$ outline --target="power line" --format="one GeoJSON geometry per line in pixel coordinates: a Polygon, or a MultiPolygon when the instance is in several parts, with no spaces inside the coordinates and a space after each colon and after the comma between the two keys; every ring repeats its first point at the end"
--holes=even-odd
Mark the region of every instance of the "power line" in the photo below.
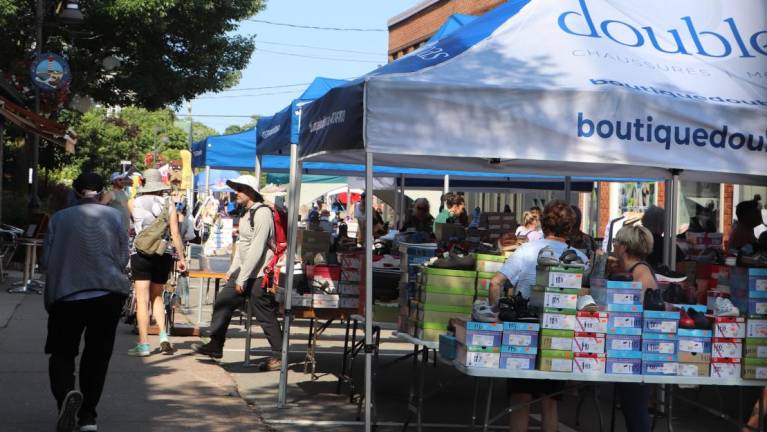
{"type": "Polygon", "coordinates": [[[312,83],[310,82],[303,83],[290,84],[256,87],[243,88],[227,89],[219,91],[221,92],[226,92],[247,91],[260,90],[275,89],[291,87],[295,87],[306,86],[312,83]]]}
{"type": "Polygon", "coordinates": [[[300,25],[296,24],[275,22],[266,20],[256,19],[249,19],[249,21],[258,23],[295,28],[318,30],[340,31],[363,32],[386,32],[386,29],[358,28],[348,28],[326,27],[304,25],[300,25]]]}
{"type": "MultiPolygon", "coordinates": [[[[190,117],[202,117],[225,118],[246,118],[250,119],[254,116],[238,115],[221,115],[201,114],[194,114],[190,117]]],[[[189,117],[191,116],[188,114],[182,114],[176,113],[175,116],[180,117],[189,117]]]]}
{"type": "Polygon", "coordinates": [[[288,91],[263,93],[254,94],[236,95],[211,96],[199,97],[195,98],[195,100],[210,99],[218,99],[233,98],[254,97],[267,96],[285,94],[293,94],[301,90],[292,90],[288,91]]]}
{"type": "Polygon", "coordinates": [[[267,41],[260,40],[256,40],[256,43],[267,44],[271,45],[291,47],[304,48],[324,50],[329,51],[359,54],[377,56],[381,56],[381,53],[377,53],[362,51],[339,49],[307,45],[291,44],[282,43],[267,41]]]}
{"type": "Polygon", "coordinates": [[[266,49],[258,49],[255,51],[260,52],[269,53],[279,55],[296,57],[305,58],[325,60],[336,61],[348,62],[365,63],[375,64],[379,65],[383,62],[364,60],[347,59],[341,58],[336,58],[317,56],[308,55],[292,53],[288,53],[277,51],[270,50],[266,49]]]}

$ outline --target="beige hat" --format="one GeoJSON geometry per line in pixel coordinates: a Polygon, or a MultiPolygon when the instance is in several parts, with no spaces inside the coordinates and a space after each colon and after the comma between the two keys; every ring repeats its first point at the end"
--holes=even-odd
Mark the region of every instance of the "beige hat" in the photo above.
{"type": "Polygon", "coordinates": [[[145,181],[144,185],[139,189],[138,193],[149,193],[161,191],[165,191],[170,190],[169,186],[162,182],[162,175],[158,169],[148,169],[143,172],[143,174],[145,181]]]}

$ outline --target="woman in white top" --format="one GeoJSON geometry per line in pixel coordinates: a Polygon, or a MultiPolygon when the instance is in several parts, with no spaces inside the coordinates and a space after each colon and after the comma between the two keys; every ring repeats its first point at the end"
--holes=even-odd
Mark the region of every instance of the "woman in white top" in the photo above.
{"type": "Polygon", "coordinates": [[[517,237],[526,237],[528,241],[539,240],[543,238],[543,232],[540,228],[538,216],[534,212],[526,211],[523,215],[523,224],[518,227],[515,233],[517,237]]]}
{"type": "MultiPolygon", "coordinates": [[[[150,321],[148,306],[151,305],[155,320],[159,328],[160,350],[163,354],[170,355],[174,351],[168,339],[167,329],[165,327],[165,308],[162,293],[173,266],[173,258],[169,247],[163,255],[146,255],[137,251],[131,255],[131,271],[134,282],[137,322],[139,338],[137,346],[129,350],[128,354],[135,356],[147,356],[151,354],[148,339],[148,329],[150,321]]],[[[182,272],[186,270],[183,244],[179,229],[179,218],[175,207],[169,197],[163,197],[163,192],[171,189],[162,182],[161,173],[156,169],[149,169],[144,172],[145,183],[138,191],[140,196],[128,202],[137,235],[155,221],[167,207],[170,234],[173,246],[178,256],[177,269],[182,272]]]]}

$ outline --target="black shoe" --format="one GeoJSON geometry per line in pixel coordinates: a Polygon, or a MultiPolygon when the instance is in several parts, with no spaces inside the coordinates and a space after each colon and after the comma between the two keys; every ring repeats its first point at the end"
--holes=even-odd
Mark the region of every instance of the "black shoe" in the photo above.
{"type": "Polygon", "coordinates": [[[165,355],[170,355],[175,354],[176,350],[168,341],[164,341],[160,343],[160,352],[165,355]]]}
{"type": "Polygon", "coordinates": [[[692,308],[688,308],[687,313],[690,318],[694,321],[696,329],[707,330],[711,330],[711,325],[709,321],[703,313],[698,312],[692,308]]]}
{"type": "Polygon", "coordinates": [[[687,275],[683,273],[677,272],[669,268],[665,265],[661,265],[655,269],[656,279],[661,282],[666,282],[679,283],[683,282],[687,279],[687,275]]]}
{"type": "Polygon", "coordinates": [[[517,321],[516,297],[506,297],[499,299],[498,308],[499,309],[498,318],[499,321],[508,322],[512,322],[517,321]]]}
{"type": "Polygon", "coordinates": [[[644,310],[657,311],[665,311],[665,304],[662,298],[660,289],[648,289],[645,290],[643,302],[644,310]]]}
{"type": "Polygon", "coordinates": [[[222,358],[223,356],[222,346],[215,343],[211,340],[211,341],[205,344],[193,344],[191,347],[193,351],[197,353],[202,355],[206,355],[216,359],[222,358]]]}
{"type": "Polygon", "coordinates": [[[523,297],[523,296],[519,291],[514,298],[515,310],[516,308],[517,321],[522,322],[538,322],[538,315],[531,310],[528,305],[529,299],[523,297]]]}
{"type": "Polygon", "coordinates": [[[59,432],[72,432],[76,424],[77,414],[83,402],[83,394],[76,390],[71,390],[65,397],[60,410],[57,422],[56,431],[59,432]]]}
{"type": "Polygon", "coordinates": [[[680,284],[676,283],[670,283],[662,292],[662,297],[665,302],[673,304],[683,304],[688,303],[687,297],[683,288],[680,284]]]}

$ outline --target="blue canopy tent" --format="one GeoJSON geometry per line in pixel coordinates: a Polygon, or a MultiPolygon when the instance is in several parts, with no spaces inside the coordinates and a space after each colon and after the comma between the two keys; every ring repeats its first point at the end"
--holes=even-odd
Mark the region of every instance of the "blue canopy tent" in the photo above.
{"type": "Polygon", "coordinates": [[[447,20],[427,42],[427,44],[431,44],[443,39],[477,18],[476,16],[460,14],[454,14],[449,16],[447,20]]]}
{"type": "Polygon", "coordinates": [[[204,168],[236,170],[250,170],[254,168],[255,164],[256,138],[256,127],[235,134],[211,136],[192,144],[192,168],[204,168]]]}
{"type": "Polygon", "coordinates": [[[240,173],[234,170],[226,170],[212,169],[207,172],[203,172],[197,173],[194,177],[195,190],[199,191],[206,190],[213,192],[232,192],[232,189],[227,186],[225,181],[239,177],[240,173]],[[207,185],[206,182],[206,176],[207,178],[207,185]]]}

